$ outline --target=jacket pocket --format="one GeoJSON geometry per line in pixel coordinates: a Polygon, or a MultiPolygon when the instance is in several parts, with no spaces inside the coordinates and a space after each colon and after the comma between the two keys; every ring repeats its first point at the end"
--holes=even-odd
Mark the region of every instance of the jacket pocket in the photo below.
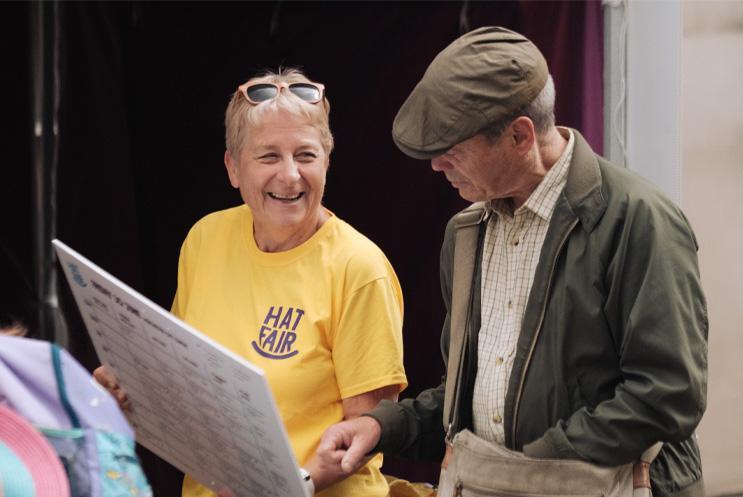
{"type": "Polygon", "coordinates": [[[100,478],[104,496],[119,497],[151,497],[152,493],[135,452],[134,442],[121,434],[97,430],[92,433],[95,437],[96,444],[100,465],[100,478]]]}
{"type": "Polygon", "coordinates": [[[134,442],[121,434],[96,430],[88,428],[68,429],[60,429],[38,428],[54,448],[63,464],[70,483],[71,496],[114,497],[152,497],[152,492],[136,456],[134,442]]]}
{"type": "Polygon", "coordinates": [[[94,482],[90,480],[93,469],[87,453],[85,431],[81,429],[57,429],[38,427],[40,431],[50,443],[59,457],[67,474],[70,485],[70,496],[86,496],[93,495],[93,488],[94,482]]]}

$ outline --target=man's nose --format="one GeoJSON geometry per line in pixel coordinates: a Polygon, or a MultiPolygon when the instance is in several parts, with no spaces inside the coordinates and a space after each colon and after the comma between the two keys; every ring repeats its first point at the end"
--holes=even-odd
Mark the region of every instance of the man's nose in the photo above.
{"type": "Polygon", "coordinates": [[[434,171],[440,172],[451,169],[452,165],[442,156],[438,156],[431,159],[431,166],[434,171]]]}

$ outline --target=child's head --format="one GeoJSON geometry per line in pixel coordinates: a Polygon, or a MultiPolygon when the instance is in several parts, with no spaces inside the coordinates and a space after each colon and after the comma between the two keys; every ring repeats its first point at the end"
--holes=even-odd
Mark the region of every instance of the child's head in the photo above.
{"type": "Polygon", "coordinates": [[[36,319],[37,302],[30,281],[30,276],[24,275],[19,263],[10,250],[0,241],[0,334],[8,334],[18,336],[23,336],[36,328],[36,319]]]}

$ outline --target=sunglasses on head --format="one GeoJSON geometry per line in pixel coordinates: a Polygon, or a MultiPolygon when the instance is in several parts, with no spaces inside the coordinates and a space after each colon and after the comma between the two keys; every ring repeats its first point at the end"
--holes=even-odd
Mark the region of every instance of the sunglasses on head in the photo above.
{"type": "Polygon", "coordinates": [[[245,83],[239,86],[238,89],[250,103],[255,105],[276,98],[285,87],[293,94],[302,100],[314,104],[320,102],[324,96],[324,85],[318,83],[299,82],[295,83],[245,83]]]}

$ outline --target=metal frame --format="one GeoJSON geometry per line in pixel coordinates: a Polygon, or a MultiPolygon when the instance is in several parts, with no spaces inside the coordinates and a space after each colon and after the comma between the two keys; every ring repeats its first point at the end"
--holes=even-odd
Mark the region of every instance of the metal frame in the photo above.
{"type": "Polygon", "coordinates": [[[678,204],[681,199],[681,125],[680,82],[682,27],[681,2],[663,2],[636,0],[613,0],[604,2],[605,37],[604,50],[605,140],[605,155],[613,162],[634,170],[654,183],[678,204]]]}
{"type": "Polygon", "coordinates": [[[59,126],[58,117],[60,91],[59,70],[59,3],[55,2],[32,2],[30,10],[32,100],[31,104],[33,128],[31,153],[33,172],[32,194],[33,200],[33,237],[34,289],[39,306],[37,318],[39,329],[35,330],[40,338],[55,341],[66,347],[69,340],[66,326],[59,310],[55,264],[51,241],[56,235],[57,171],[59,126]]]}

